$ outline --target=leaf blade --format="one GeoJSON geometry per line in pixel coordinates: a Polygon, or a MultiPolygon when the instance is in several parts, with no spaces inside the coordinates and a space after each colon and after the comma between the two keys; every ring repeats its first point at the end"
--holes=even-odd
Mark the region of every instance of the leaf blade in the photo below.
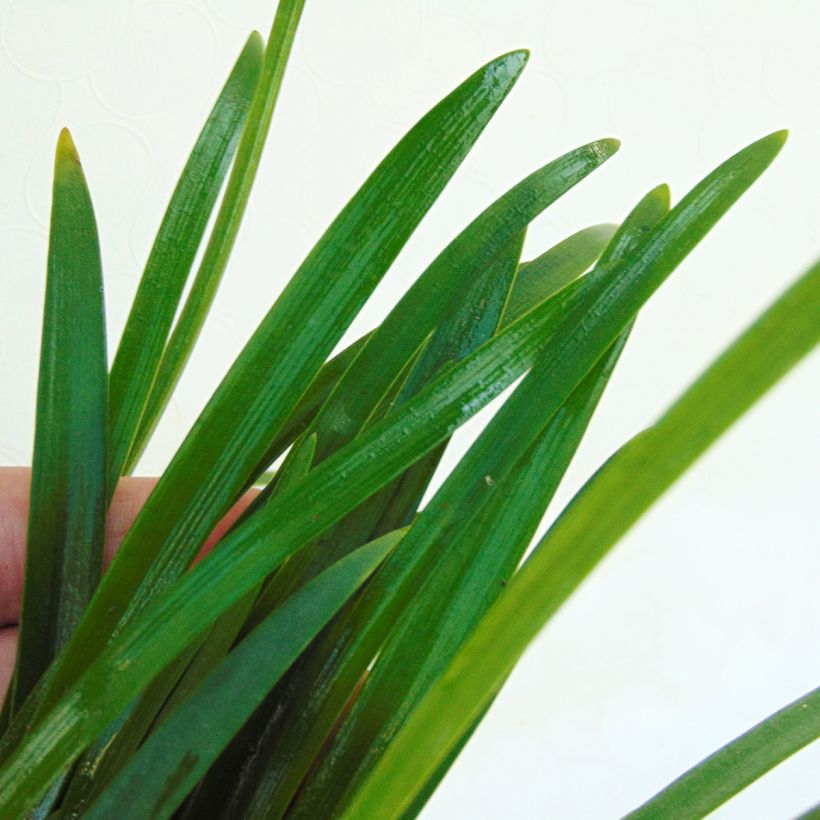
{"type": "Polygon", "coordinates": [[[820,736],[820,688],[817,688],[779,710],[724,746],[679,777],[647,802],[626,816],[632,820],[650,820],[654,818],[668,818],[672,820],[695,820],[710,813],[776,766],[820,736]]]}
{"type": "Polygon", "coordinates": [[[56,154],[38,395],[24,586],[17,660],[10,707],[13,712],[21,705],[60,648],[69,640],[101,574],[105,523],[104,463],[106,456],[107,369],[101,256],[93,207],[77,152],[68,130],[61,131],[56,154]]]}
{"type": "Polygon", "coordinates": [[[261,36],[254,31],[244,46],[191,152],[174,191],[152,247],[111,369],[109,419],[110,436],[109,459],[109,494],[113,491],[126,463],[133,465],[134,458],[129,458],[161,360],[162,354],[184,286],[233,155],[258,76],[262,50],[261,36]]]}
{"type": "MultiPolygon", "coordinates": [[[[443,373],[393,417],[377,425],[325,461],[239,528],[119,634],[57,704],[47,702],[48,710],[12,754],[0,776],[0,807],[12,813],[38,797],[81,738],[90,739],[192,639],[190,623],[202,630],[296,549],[315,537],[431,449],[532,365],[536,355],[550,345],[558,406],[675,266],[765,169],[783,145],[783,134],[776,134],[752,144],[722,164],[677,205],[641,246],[642,255],[612,266],[603,266],[598,276],[587,276],[560,292],[558,297],[527,313],[456,366],[443,373]],[[118,673],[118,691],[104,691],[113,669],[118,673]],[[205,587],[212,609],[203,616],[205,587]],[[277,533],[275,546],[264,537],[264,533],[277,533]],[[185,624],[184,634],[175,631],[185,624]]],[[[63,695],[65,680],[60,687],[52,687],[51,698],[63,695]]]]}
{"type": "Polygon", "coordinates": [[[420,121],[374,173],[312,251],[223,381],[143,508],[117,554],[68,650],[69,661],[59,666],[55,687],[73,678],[103,646],[108,633],[117,622],[139,610],[185,569],[206,537],[246,483],[273,434],[412,231],[456,169],[514,83],[525,63],[524,53],[514,51],[479,70],[420,121]],[[237,426],[236,405],[244,407],[243,423],[237,426]],[[385,228],[403,216],[401,228],[385,232],[385,228]],[[331,281],[320,275],[330,267],[335,274],[331,281]],[[406,198],[409,185],[417,196],[406,198]]]}
{"type": "Polygon", "coordinates": [[[747,409],[820,341],[820,330],[815,319],[820,297],[820,263],[795,283],[695,382],[656,424],[621,448],[591,479],[549,531],[531,558],[409,720],[374,772],[348,808],[350,817],[373,806],[373,817],[391,816],[421,788],[437,757],[455,742],[481,708],[496,692],[529,641],[610,548],[654,501],[747,409]],[[421,739],[436,751],[426,762],[410,752],[421,739]],[[448,712],[433,729],[423,723],[447,701],[448,712]],[[492,663],[479,660],[492,644],[495,655],[492,663]],[[508,636],[506,643],[497,641],[502,629],[508,636]],[[618,511],[601,517],[601,508],[618,511]],[[401,771],[395,766],[401,758],[401,771]]]}
{"type": "Polygon", "coordinates": [[[177,708],[141,748],[111,784],[83,815],[90,818],[107,818],[112,812],[130,819],[169,817],[267,692],[295,660],[308,643],[383,560],[403,534],[398,531],[360,548],[315,578],[271,614],[220,663],[177,708]]]}
{"type": "Polygon", "coordinates": [[[129,468],[140,455],[160,418],[185,367],[201,331],[225,270],[246,209],[272,119],[305,0],[282,0],[278,4],[263,60],[257,88],[252,100],[223,198],[199,268],[188,296],[163,353],[144,411],[129,460],[129,468]]]}

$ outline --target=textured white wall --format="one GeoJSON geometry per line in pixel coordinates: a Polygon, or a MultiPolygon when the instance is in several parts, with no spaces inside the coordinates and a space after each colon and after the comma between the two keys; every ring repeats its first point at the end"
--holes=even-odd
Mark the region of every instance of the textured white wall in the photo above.
{"type": "MultiPolygon", "coordinates": [[[[504,0],[309,0],[251,208],[211,318],[171,408],[141,468],[146,473],[160,471],[246,338],[306,251],[373,166],[418,116],[485,60],[512,48],[530,46],[534,55],[522,79],[350,334],[373,325],[446,240],[510,184],[557,154],[598,136],[622,138],[622,152],[534,224],[526,245],[532,255],[585,224],[618,220],[649,187],[666,180],[678,197],[724,157],[765,132],[789,126],[792,137],[776,163],[647,307],[557,502],[556,509],[619,443],[653,419],[703,365],[820,251],[820,57],[816,3],[806,0],[691,0],[504,0]]],[[[627,810],[709,751],[820,681],[819,527],[817,522],[820,360],[815,354],[729,434],[627,538],[537,640],[425,816],[608,818],[627,810]]],[[[53,146],[60,126],[71,126],[87,171],[101,229],[112,347],[118,337],[149,243],[192,140],[250,28],[269,29],[273,0],[168,1],[0,0],[0,370],[5,387],[0,419],[0,461],[27,464],[30,454],[53,146]]],[[[725,818],[789,817],[818,799],[819,749],[815,744],[720,811],[725,818]]],[[[459,438],[452,457],[462,450],[480,419],[459,438]]]]}

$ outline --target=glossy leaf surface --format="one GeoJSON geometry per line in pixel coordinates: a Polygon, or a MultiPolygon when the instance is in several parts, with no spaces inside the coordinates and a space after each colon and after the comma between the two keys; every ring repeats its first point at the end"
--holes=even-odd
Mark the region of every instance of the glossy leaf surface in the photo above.
{"type": "Polygon", "coordinates": [[[17,709],[45,671],[52,658],[69,639],[101,576],[105,527],[105,467],[107,436],[107,368],[101,258],[94,211],[78,155],[68,130],[62,130],[56,152],[40,366],[23,597],[16,669],[11,691],[11,711],[17,709]]]}

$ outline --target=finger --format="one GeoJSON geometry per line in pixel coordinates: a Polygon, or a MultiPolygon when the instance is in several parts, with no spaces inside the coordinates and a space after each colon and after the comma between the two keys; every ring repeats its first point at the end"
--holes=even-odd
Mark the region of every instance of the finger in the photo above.
{"type": "Polygon", "coordinates": [[[9,683],[14,667],[14,657],[17,652],[17,626],[8,626],[4,629],[0,629],[0,705],[4,701],[5,694],[9,687],[9,683]]]}
{"type": "MultiPolygon", "coordinates": [[[[0,471],[0,627],[16,623],[19,615],[23,581],[30,475],[30,468],[2,467],[0,471]]],[[[157,482],[156,478],[127,477],[120,480],[114,495],[106,523],[105,560],[107,564],[123,539],[157,482]]],[[[256,491],[251,491],[240,500],[217,526],[208,539],[203,551],[210,549],[223,535],[256,495],[256,491]]]]}

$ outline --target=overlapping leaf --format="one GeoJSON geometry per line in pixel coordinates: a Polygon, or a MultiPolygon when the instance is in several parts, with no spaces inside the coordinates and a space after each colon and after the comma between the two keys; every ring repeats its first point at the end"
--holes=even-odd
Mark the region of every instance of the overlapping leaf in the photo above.
{"type": "Polygon", "coordinates": [[[412,715],[349,806],[345,816],[395,817],[410,805],[427,780],[495,694],[528,643],[603,556],[665,490],[718,438],[727,428],[820,341],[820,326],[815,317],[820,291],[820,265],[816,266],[797,282],[750,327],[653,426],[625,445],[598,471],[559,518],[528,561],[412,715]]]}
{"type": "MultiPolygon", "coordinates": [[[[290,411],[344,331],[507,94],[527,60],[524,53],[518,51],[497,59],[478,71],[421,120],[378,167],[311,252],[236,361],[169,466],[122,545],[55,674],[53,692],[58,693],[83,670],[104,645],[117,623],[137,612],[181,574],[244,485],[290,411]]],[[[276,40],[276,24],[270,40],[276,40]]],[[[248,120],[252,124],[256,104],[248,120]]]]}
{"type": "Polygon", "coordinates": [[[110,375],[110,398],[109,495],[113,491],[126,463],[133,465],[145,442],[137,444],[133,456],[129,458],[179,302],[195,256],[235,150],[257,82],[262,55],[262,40],[255,32],[247,41],[194,146],[172,196],[151,251],[120,342],[110,375]]]}
{"type": "Polygon", "coordinates": [[[170,716],[131,760],[122,772],[83,815],[89,819],[116,816],[126,818],[150,820],[168,817],[269,690],[307,644],[372,572],[401,538],[402,532],[396,532],[358,549],[309,583],[272,614],[235,648],[170,716]]]}
{"type": "MultiPolygon", "coordinates": [[[[41,795],[57,773],[203,630],[287,556],[312,539],[435,446],[528,368],[540,352],[551,362],[544,384],[557,409],[611,344],[651,293],[773,159],[783,143],[782,133],[758,141],[726,162],[694,189],[647,238],[631,260],[606,266],[564,289],[556,299],[527,313],[458,365],[452,367],[390,418],[376,425],[329,458],[242,525],[216,550],[165,592],[120,633],[59,700],[49,707],[11,756],[0,777],[0,810],[13,814],[22,811],[41,795]],[[105,686],[114,674],[118,687],[105,686]]],[[[465,474],[469,493],[486,474],[465,474]]]]}

